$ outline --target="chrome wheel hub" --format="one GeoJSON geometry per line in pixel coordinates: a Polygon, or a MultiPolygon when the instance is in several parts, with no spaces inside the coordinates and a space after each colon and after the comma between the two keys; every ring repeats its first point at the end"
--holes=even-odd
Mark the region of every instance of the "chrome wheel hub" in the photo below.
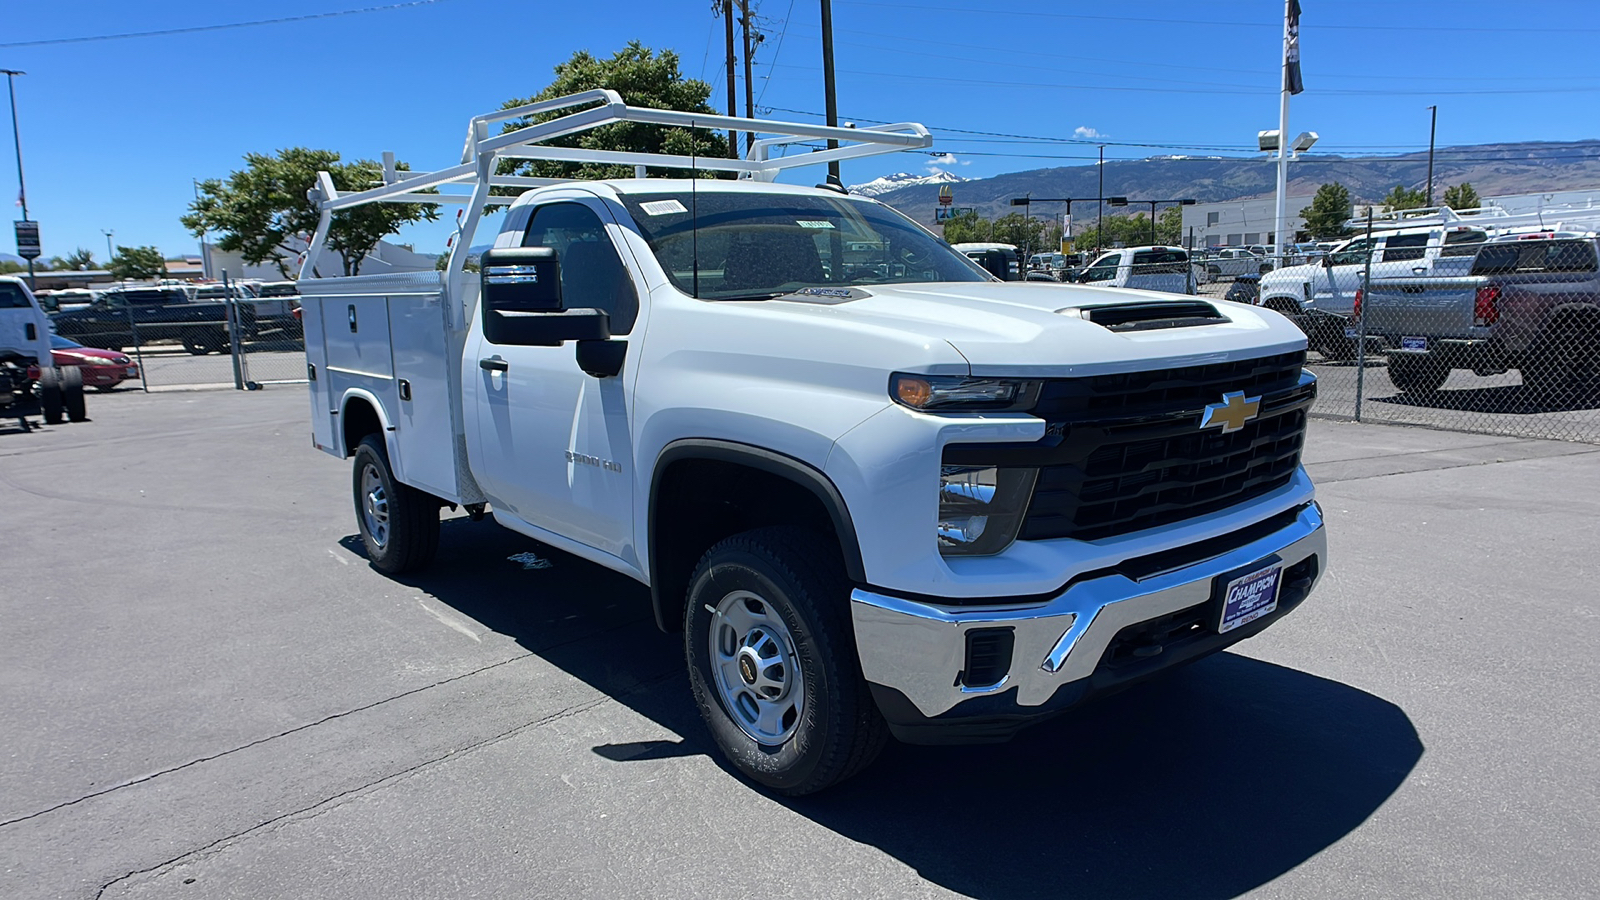
{"type": "Polygon", "coordinates": [[[379,549],[386,547],[389,537],[389,511],[387,498],[381,477],[375,465],[369,464],[362,471],[360,499],[364,524],[368,535],[379,549]]]}
{"type": "Polygon", "coordinates": [[[744,590],[727,594],[714,609],[709,628],[710,661],[718,697],[726,712],[746,735],[764,746],[778,746],[788,740],[796,730],[803,712],[804,695],[803,682],[792,637],[776,611],[759,596],[744,590]]]}

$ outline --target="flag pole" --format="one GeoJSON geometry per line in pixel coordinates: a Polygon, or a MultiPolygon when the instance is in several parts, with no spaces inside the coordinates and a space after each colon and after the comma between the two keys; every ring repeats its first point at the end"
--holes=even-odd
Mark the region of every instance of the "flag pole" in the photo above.
{"type": "Polygon", "coordinates": [[[1285,259],[1287,216],[1287,199],[1286,195],[1289,139],[1288,128],[1290,99],[1292,91],[1290,66],[1298,70],[1298,47],[1290,41],[1298,36],[1291,34],[1291,19],[1296,17],[1295,12],[1296,0],[1285,0],[1283,40],[1284,71],[1281,81],[1280,114],[1278,132],[1274,245],[1276,255],[1275,268],[1283,267],[1285,259]]]}

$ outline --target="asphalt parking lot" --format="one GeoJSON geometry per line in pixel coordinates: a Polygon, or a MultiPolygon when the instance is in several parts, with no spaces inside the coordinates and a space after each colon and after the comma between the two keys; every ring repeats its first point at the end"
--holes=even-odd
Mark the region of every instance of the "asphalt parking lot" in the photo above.
{"type": "Polygon", "coordinates": [[[91,396],[91,422],[20,433],[0,420],[0,499],[8,524],[0,574],[0,896],[9,898],[172,897],[658,897],[1483,898],[1593,896],[1600,881],[1600,594],[1597,590],[1600,447],[1316,420],[1306,453],[1330,522],[1331,570],[1309,602],[1273,629],[1222,654],[993,747],[890,748],[871,770],[831,792],[799,800],[771,799],[717,766],[693,711],[676,640],[656,632],[640,585],[481,522],[447,521],[437,567],[402,583],[368,568],[355,541],[346,466],[310,448],[303,388],[91,396]],[[547,568],[508,559],[531,550],[547,568]]]}

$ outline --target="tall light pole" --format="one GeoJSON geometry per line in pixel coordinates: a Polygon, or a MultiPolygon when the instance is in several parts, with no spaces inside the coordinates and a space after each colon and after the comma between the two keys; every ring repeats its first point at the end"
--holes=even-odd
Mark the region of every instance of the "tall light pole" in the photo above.
{"type": "Polygon", "coordinates": [[[1099,145],[1099,161],[1097,165],[1099,181],[1098,192],[1096,231],[1096,247],[1095,252],[1098,256],[1103,244],[1103,229],[1105,198],[1104,185],[1104,145],[1099,145]]]}
{"type": "Polygon", "coordinates": [[[1181,199],[1147,200],[1138,200],[1126,201],[1133,203],[1148,203],[1151,208],[1151,244],[1156,246],[1157,242],[1155,215],[1157,204],[1166,203],[1175,203],[1181,206],[1192,206],[1198,202],[1192,198],[1185,198],[1181,199]]]}
{"type": "MultiPolygon", "coordinates": [[[[18,117],[15,95],[14,82],[15,76],[27,74],[18,70],[0,69],[7,77],[19,183],[19,201],[22,212],[22,221],[29,221],[26,197],[18,117]]],[[[32,257],[27,260],[30,290],[35,287],[34,264],[32,257]]]]}
{"type": "Polygon", "coordinates": [[[1427,201],[1425,205],[1429,207],[1433,207],[1433,187],[1434,157],[1437,115],[1437,105],[1429,106],[1431,113],[1429,154],[1427,181],[1427,201]]]}
{"type": "Polygon", "coordinates": [[[114,257],[114,253],[112,245],[112,238],[115,230],[102,229],[102,233],[106,236],[108,252],[107,261],[108,268],[111,261],[114,257]]]}

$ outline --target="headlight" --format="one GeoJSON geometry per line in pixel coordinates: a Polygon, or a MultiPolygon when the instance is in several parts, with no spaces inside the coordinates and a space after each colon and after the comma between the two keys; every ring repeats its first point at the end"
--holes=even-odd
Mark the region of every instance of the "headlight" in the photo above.
{"type": "Polygon", "coordinates": [[[920,375],[897,373],[890,378],[889,392],[892,399],[910,408],[927,411],[1018,411],[1032,408],[1037,398],[1040,383],[1010,379],[920,375]]]}
{"type": "Polygon", "coordinates": [[[947,465],[941,467],[937,532],[938,546],[942,555],[990,555],[1002,552],[1014,541],[1024,519],[1038,473],[1037,468],[1009,468],[947,465]]]}

